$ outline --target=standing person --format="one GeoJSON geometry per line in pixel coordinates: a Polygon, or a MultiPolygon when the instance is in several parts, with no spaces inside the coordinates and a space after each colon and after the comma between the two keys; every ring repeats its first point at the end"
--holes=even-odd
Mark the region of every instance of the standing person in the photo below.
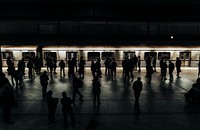
{"type": "Polygon", "coordinates": [[[181,61],[177,56],[176,59],[176,65],[177,75],[178,79],[180,77],[179,74],[181,71],[181,61]]]}
{"type": "Polygon", "coordinates": [[[134,70],[138,71],[137,70],[138,58],[136,55],[134,55],[133,60],[134,66],[134,70]]]}
{"type": "Polygon", "coordinates": [[[49,63],[50,70],[50,74],[51,78],[53,78],[53,74],[54,64],[52,60],[50,60],[49,63]]]}
{"type": "Polygon", "coordinates": [[[141,60],[139,55],[138,58],[138,70],[139,68],[138,72],[141,72],[141,60]]]}
{"type": "Polygon", "coordinates": [[[46,96],[47,88],[49,77],[48,79],[47,71],[44,71],[42,75],[40,77],[40,83],[42,86],[42,94],[43,98],[46,96]]]}
{"type": "Polygon", "coordinates": [[[84,68],[85,64],[86,64],[84,58],[83,60],[83,56],[80,57],[79,70],[79,74],[80,78],[84,78],[84,70],[85,66],[84,68]]]}
{"type": "Polygon", "coordinates": [[[50,89],[47,93],[47,102],[49,114],[48,115],[48,119],[51,124],[55,122],[55,114],[57,107],[58,99],[57,98],[53,98],[52,95],[53,95],[53,91],[51,90],[50,89]]]}
{"type": "Polygon", "coordinates": [[[163,80],[167,80],[166,76],[167,70],[167,65],[165,60],[162,64],[161,69],[161,79],[163,80]]]}
{"type": "Polygon", "coordinates": [[[55,58],[54,57],[52,61],[53,63],[54,74],[58,74],[56,73],[57,63],[57,59],[55,58]]]}
{"type": "Polygon", "coordinates": [[[8,68],[7,71],[9,68],[10,65],[11,67],[12,61],[10,57],[7,57],[6,63],[8,68]]]}
{"type": "Polygon", "coordinates": [[[28,77],[31,79],[33,75],[33,70],[32,72],[33,68],[33,63],[31,58],[29,58],[29,60],[27,64],[28,72],[28,77]]]}
{"type": "Polygon", "coordinates": [[[93,87],[92,91],[94,95],[94,99],[93,102],[95,106],[96,102],[96,98],[97,100],[98,105],[102,104],[101,103],[100,101],[101,87],[100,89],[101,85],[100,82],[98,80],[98,76],[95,76],[94,80],[93,78],[93,84],[92,82],[93,87]]]}
{"type": "Polygon", "coordinates": [[[63,76],[65,76],[65,62],[62,60],[64,59],[62,59],[59,64],[60,68],[60,75],[62,78],[62,73],[63,71],[63,76]]]}
{"type": "Polygon", "coordinates": [[[148,66],[147,69],[147,78],[150,80],[146,83],[151,84],[152,75],[154,71],[153,72],[153,67],[152,66],[148,66]]]}
{"type": "Polygon", "coordinates": [[[127,57],[122,61],[122,70],[123,68],[122,73],[122,78],[125,74],[125,65],[127,57]]]}
{"type": "Polygon", "coordinates": [[[3,112],[3,116],[4,122],[9,124],[13,124],[14,122],[11,121],[11,108],[14,102],[14,98],[13,89],[9,82],[4,73],[1,73],[0,83],[1,85],[1,98],[3,99],[1,103],[2,103],[3,112]]]}
{"type": "Polygon", "coordinates": [[[111,64],[111,71],[112,79],[115,78],[116,80],[116,73],[117,61],[116,63],[115,58],[113,58],[113,60],[111,64]],[[113,76],[114,76],[114,77],[113,78],[113,76]]]}
{"type": "Polygon", "coordinates": [[[8,67],[8,74],[11,75],[11,79],[13,87],[14,87],[15,84],[14,84],[15,70],[14,63],[10,63],[12,64],[8,67]]]}
{"type": "Polygon", "coordinates": [[[93,59],[91,62],[91,70],[93,77],[94,80],[96,69],[93,59]]]}
{"type": "Polygon", "coordinates": [[[148,77],[148,69],[150,68],[151,64],[151,57],[149,55],[146,60],[146,77],[148,77]]]}
{"type": "Polygon", "coordinates": [[[19,85],[21,89],[22,87],[22,80],[23,74],[22,70],[16,70],[14,74],[15,81],[16,85],[17,90],[18,89],[18,85],[19,85]]]}
{"type": "Polygon", "coordinates": [[[62,106],[62,110],[64,117],[64,123],[65,127],[68,127],[68,123],[66,122],[68,122],[67,118],[68,114],[70,115],[71,119],[72,127],[77,127],[74,114],[72,106],[71,107],[72,101],[70,97],[67,97],[67,96],[66,92],[62,92],[62,97],[61,102],[62,106]]]}
{"type": "Polygon", "coordinates": [[[22,58],[18,63],[18,70],[22,72],[22,75],[26,74],[25,73],[25,65],[26,61],[25,63],[24,58],[22,58]]]}
{"type": "Polygon", "coordinates": [[[152,63],[153,64],[154,72],[156,72],[156,57],[154,55],[152,63]]]}
{"type": "Polygon", "coordinates": [[[79,100],[83,101],[82,100],[83,96],[79,91],[78,89],[82,87],[83,86],[83,82],[78,78],[74,75],[73,80],[73,100],[72,98],[73,103],[75,103],[76,93],[78,93],[80,97],[79,96],[79,100]]]}
{"type": "Polygon", "coordinates": [[[106,57],[106,59],[104,63],[105,67],[105,75],[107,75],[105,76],[110,75],[110,71],[109,70],[110,66],[110,62],[109,57],[106,57]]]}
{"type": "Polygon", "coordinates": [[[169,79],[171,83],[173,80],[173,72],[174,68],[174,64],[170,59],[169,64],[169,73],[170,79],[169,79]]]}
{"type": "Polygon", "coordinates": [[[162,66],[164,62],[164,58],[162,56],[160,59],[160,64],[161,76],[162,74],[162,66]]]}
{"type": "Polygon", "coordinates": [[[139,76],[136,81],[133,83],[133,87],[132,87],[134,92],[135,98],[135,104],[139,104],[139,99],[142,89],[143,85],[141,81],[141,79],[139,76]]]}
{"type": "Polygon", "coordinates": [[[97,76],[100,77],[102,76],[101,66],[101,62],[100,58],[98,58],[95,64],[97,73],[97,76]]]}

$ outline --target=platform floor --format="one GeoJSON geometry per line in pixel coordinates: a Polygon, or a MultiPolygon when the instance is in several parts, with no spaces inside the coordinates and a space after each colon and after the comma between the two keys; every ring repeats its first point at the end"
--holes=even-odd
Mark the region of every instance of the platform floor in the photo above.
{"type": "MultiPolygon", "coordinates": [[[[48,123],[47,114],[48,116],[47,104],[42,98],[41,86],[39,80],[39,74],[33,79],[28,79],[26,74],[23,83],[23,89],[18,89],[14,88],[14,92],[18,101],[18,107],[12,109],[12,118],[15,123],[10,125],[4,124],[2,118],[0,118],[0,130],[66,130],[85,130],[90,120],[95,120],[99,124],[95,130],[131,130],[150,129],[154,130],[167,129],[173,130],[184,129],[200,129],[200,105],[191,105],[185,104],[184,93],[188,91],[197,78],[197,68],[183,68],[181,74],[180,73],[181,78],[176,78],[176,74],[174,71],[174,82],[170,83],[169,80],[161,81],[159,70],[153,74],[151,86],[148,85],[145,76],[145,71],[143,68],[141,73],[134,72],[135,81],[137,76],[141,76],[143,84],[143,90],[141,94],[140,101],[141,115],[137,114],[134,110],[134,94],[132,88],[132,81],[128,84],[124,84],[120,68],[118,71],[116,80],[112,81],[110,77],[103,75],[100,80],[102,85],[101,104],[100,106],[93,106],[93,96],[91,92],[92,77],[89,68],[87,68],[85,77],[83,80],[85,86],[79,90],[84,95],[83,102],[79,102],[78,97],[74,106],[73,106],[75,113],[76,120],[80,126],[76,128],[69,127],[65,129],[63,122],[63,117],[60,102],[56,111],[56,123],[52,125],[48,123]]],[[[48,89],[54,92],[53,96],[60,98],[63,91],[66,91],[69,96],[72,96],[72,80],[67,77],[60,77],[58,68],[58,74],[53,76],[53,79],[50,79],[48,89]]],[[[2,117],[2,109],[0,109],[0,117],[2,117]]],[[[104,75],[104,70],[102,70],[102,71],[104,75]]]]}

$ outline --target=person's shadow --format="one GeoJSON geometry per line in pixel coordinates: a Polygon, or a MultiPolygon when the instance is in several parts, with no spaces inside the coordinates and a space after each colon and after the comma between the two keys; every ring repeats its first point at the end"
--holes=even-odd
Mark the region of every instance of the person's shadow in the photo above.
{"type": "Polygon", "coordinates": [[[134,111],[136,115],[142,114],[141,113],[139,102],[135,102],[134,107],[134,111]]]}

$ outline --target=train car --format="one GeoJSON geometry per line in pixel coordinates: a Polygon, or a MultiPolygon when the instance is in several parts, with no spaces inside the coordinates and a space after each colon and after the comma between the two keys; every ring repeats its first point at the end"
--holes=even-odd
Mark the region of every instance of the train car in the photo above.
{"type": "Polygon", "coordinates": [[[6,63],[7,57],[10,57],[13,62],[15,66],[17,66],[19,59],[20,61],[23,57],[24,58],[26,62],[30,57],[35,57],[36,55],[36,50],[37,46],[1,46],[1,50],[2,66],[5,67],[8,65],[6,63]]]}

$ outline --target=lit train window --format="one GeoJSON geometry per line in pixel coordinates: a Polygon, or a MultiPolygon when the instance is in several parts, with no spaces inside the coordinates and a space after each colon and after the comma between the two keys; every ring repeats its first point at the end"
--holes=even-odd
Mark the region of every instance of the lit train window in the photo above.
{"type": "Polygon", "coordinates": [[[155,57],[156,59],[157,55],[157,52],[145,52],[144,55],[144,60],[145,60],[150,56],[151,57],[155,57]]]}
{"type": "Polygon", "coordinates": [[[76,58],[77,60],[77,57],[78,53],[76,52],[66,52],[66,59],[68,60],[69,59],[76,58]]]}
{"type": "Polygon", "coordinates": [[[7,59],[7,57],[11,57],[9,58],[13,59],[13,53],[11,52],[1,52],[2,58],[3,59],[7,59]]]}
{"type": "Polygon", "coordinates": [[[191,57],[191,52],[181,52],[180,51],[179,56],[180,59],[189,60],[191,57]]]}
{"type": "Polygon", "coordinates": [[[108,56],[110,58],[114,58],[114,52],[102,52],[102,60],[105,60],[108,56]]]}
{"type": "Polygon", "coordinates": [[[58,60],[57,59],[57,53],[55,52],[44,52],[44,59],[47,60],[49,58],[58,60]]]}
{"type": "Polygon", "coordinates": [[[30,58],[34,58],[35,56],[35,52],[22,52],[22,58],[23,56],[24,60],[28,60],[30,58]]]}
{"type": "Polygon", "coordinates": [[[124,60],[125,58],[125,57],[132,58],[130,57],[134,57],[135,53],[136,52],[124,52],[124,60]]]}
{"type": "Polygon", "coordinates": [[[162,57],[167,60],[170,60],[170,52],[159,52],[158,55],[158,59],[159,61],[162,57]]]}
{"type": "Polygon", "coordinates": [[[88,60],[95,60],[100,58],[100,52],[88,52],[88,60]]]}

